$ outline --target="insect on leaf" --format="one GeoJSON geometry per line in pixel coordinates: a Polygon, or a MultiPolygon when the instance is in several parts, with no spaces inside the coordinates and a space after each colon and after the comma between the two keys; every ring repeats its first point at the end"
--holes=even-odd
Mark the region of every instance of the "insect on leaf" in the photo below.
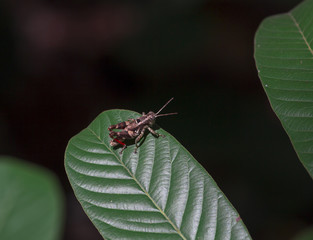
{"type": "Polygon", "coordinates": [[[148,133],[135,155],[133,144],[129,145],[121,156],[118,149],[114,149],[109,146],[108,126],[133,118],[140,117],[138,113],[125,110],[110,110],[102,113],[87,127],[69,141],[65,154],[65,168],[76,196],[87,214],[104,239],[224,239],[251,239],[248,232],[238,214],[211,177],[183,146],[172,136],[161,128],[156,130],[166,136],[157,138],[148,133]]]}

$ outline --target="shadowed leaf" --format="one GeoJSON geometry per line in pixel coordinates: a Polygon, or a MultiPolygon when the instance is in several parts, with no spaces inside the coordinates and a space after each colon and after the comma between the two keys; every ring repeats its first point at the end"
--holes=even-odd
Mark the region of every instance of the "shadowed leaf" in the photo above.
{"type": "Polygon", "coordinates": [[[259,27],[255,37],[255,59],[260,79],[274,111],[277,115],[290,138],[300,160],[308,172],[313,178],[313,53],[312,49],[313,45],[313,1],[309,0],[304,2],[289,12],[287,13],[270,17],[264,20],[259,27]]]}
{"type": "Polygon", "coordinates": [[[60,239],[60,232],[63,222],[62,218],[63,208],[63,203],[62,194],[57,180],[50,172],[37,166],[26,163],[11,157],[0,157],[0,240],[16,240],[20,239],[27,240],[55,240],[60,239]]]}

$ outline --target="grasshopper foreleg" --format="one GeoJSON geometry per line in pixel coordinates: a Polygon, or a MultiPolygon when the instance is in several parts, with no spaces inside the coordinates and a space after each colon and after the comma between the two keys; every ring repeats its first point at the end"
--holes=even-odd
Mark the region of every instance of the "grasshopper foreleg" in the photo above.
{"type": "Polygon", "coordinates": [[[137,153],[137,150],[139,147],[138,143],[144,135],[146,129],[148,129],[153,135],[157,137],[162,136],[160,137],[165,137],[165,135],[160,134],[156,132],[150,127],[147,125],[143,127],[140,133],[135,140],[135,148],[134,153],[137,153]]]}
{"type": "Polygon", "coordinates": [[[151,127],[147,126],[147,128],[153,135],[157,137],[162,136],[160,137],[165,137],[165,135],[160,134],[154,131],[151,127]]]}

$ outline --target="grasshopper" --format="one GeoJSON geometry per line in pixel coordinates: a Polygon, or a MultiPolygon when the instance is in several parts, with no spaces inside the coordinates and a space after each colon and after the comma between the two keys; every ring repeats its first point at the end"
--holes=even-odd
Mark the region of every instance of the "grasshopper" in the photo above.
{"type": "Polygon", "coordinates": [[[127,145],[123,142],[127,139],[135,139],[135,148],[134,153],[136,153],[139,146],[138,143],[144,135],[145,131],[149,130],[154,136],[159,137],[159,136],[166,137],[156,132],[151,128],[155,122],[157,117],[178,114],[176,113],[159,114],[173,99],[172,97],[168,102],[163,105],[157,113],[151,111],[146,114],[143,112],[141,117],[134,119],[129,119],[126,121],[119,123],[115,125],[111,125],[108,129],[109,131],[109,135],[112,139],[110,142],[110,146],[114,147],[115,146],[121,145],[123,146],[120,152],[121,155],[127,145]],[[112,129],[122,129],[122,131],[117,132],[112,129]]]}

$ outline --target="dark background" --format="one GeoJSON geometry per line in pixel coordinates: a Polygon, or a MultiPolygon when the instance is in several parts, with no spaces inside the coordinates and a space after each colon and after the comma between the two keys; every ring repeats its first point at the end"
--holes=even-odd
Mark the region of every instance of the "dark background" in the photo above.
{"type": "Polygon", "coordinates": [[[67,202],[64,238],[68,240],[102,239],[85,214],[74,196],[64,170],[64,151],[68,140],[85,127],[102,111],[114,108],[130,109],[140,112],[159,109],[171,96],[175,97],[165,112],[177,111],[180,115],[158,119],[158,124],[177,138],[209,172],[240,214],[253,238],[264,240],[290,239],[303,229],[313,224],[313,203],[312,180],[299,161],[284,130],[271,108],[258,78],[253,57],[254,34],[261,21],[267,16],[288,11],[300,2],[296,0],[225,1],[220,0],[96,1],[73,0],[68,1],[4,0],[0,3],[1,54],[0,59],[0,153],[15,156],[48,168],[58,176],[63,187],[67,202]]]}

